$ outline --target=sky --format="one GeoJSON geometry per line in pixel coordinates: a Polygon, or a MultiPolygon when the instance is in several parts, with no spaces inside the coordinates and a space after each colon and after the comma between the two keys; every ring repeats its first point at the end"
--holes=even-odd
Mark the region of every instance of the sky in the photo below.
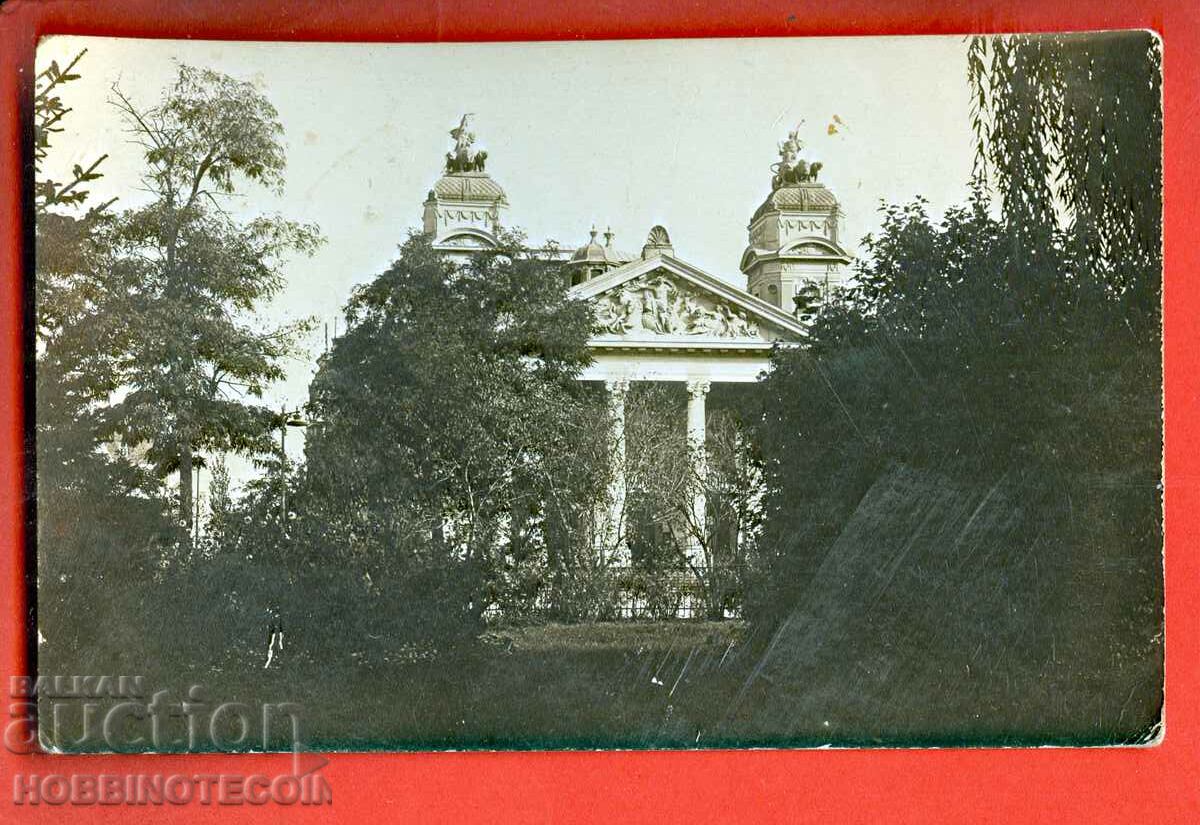
{"type": "MultiPolygon", "coordinates": [[[[114,83],[139,106],[153,106],[182,63],[213,68],[256,84],[278,109],[288,161],[285,189],[278,195],[246,186],[231,211],[248,216],[269,211],[319,226],[327,242],[315,256],[288,261],[286,287],[264,311],[269,324],[314,315],[321,322],[307,345],[309,355],[288,364],[288,377],[268,392],[269,404],[303,405],[323,339],[352,290],[386,268],[409,231],[420,226],[423,199],[440,174],[451,128],[469,111],[478,146],[488,150],[488,172],[508,193],[507,225],[523,228],[534,242],[553,239],[570,248],[586,243],[589,226],[613,228],[616,247],[637,252],[653,224],[669,230],[677,256],[743,288],[746,280],[738,270],[751,214],[770,192],[770,170],[780,141],[798,124],[806,160],[823,162],[821,177],[843,204],[842,237],[853,254],[861,237],[879,228],[878,206],[924,196],[935,214],[965,199],[973,159],[964,41],[962,37],[806,38],[471,44],[325,44],[147,40],[55,36],[42,41],[38,53],[39,70],[53,59],[63,65],[84,47],[79,79],[63,88],[63,100],[72,110],[44,168],[52,176],[107,153],[102,178],[90,187],[96,202],[117,196],[116,208],[139,204],[147,197],[137,186],[142,159],[110,101],[114,83]],[[835,114],[843,125],[830,135],[835,114]]],[[[249,477],[249,464],[230,460],[235,481],[249,477]]],[[[288,434],[289,455],[302,455],[302,438],[288,434]]]]}

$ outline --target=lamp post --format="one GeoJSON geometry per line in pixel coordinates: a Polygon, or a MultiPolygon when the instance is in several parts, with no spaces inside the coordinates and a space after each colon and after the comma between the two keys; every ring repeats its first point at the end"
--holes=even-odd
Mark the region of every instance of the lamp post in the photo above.
{"type": "Polygon", "coordinates": [[[305,427],[310,423],[300,417],[303,410],[298,409],[291,411],[281,408],[278,418],[278,422],[280,434],[280,477],[281,487],[280,510],[281,524],[286,528],[288,515],[287,498],[287,470],[286,433],[288,427],[305,427]]]}

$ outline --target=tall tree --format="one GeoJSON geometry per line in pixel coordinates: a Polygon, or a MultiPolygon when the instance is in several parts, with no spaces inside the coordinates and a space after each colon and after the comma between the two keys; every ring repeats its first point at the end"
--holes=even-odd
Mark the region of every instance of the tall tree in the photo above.
{"type": "Polygon", "coordinates": [[[178,516],[189,535],[192,521],[192,475],[196,451],[207,450],[260,454],[271,451],[272,412],[258,402],[268,382],[283,377],[282,359],[290,353],[307,322],[266,330],[254,311],[281,289],[285,264],[293,254],[309,254],[321,243],[317,229],[269,214],[241,221],[226,209],[226,201],[246,184],[277,192],[282,189],[285,158],[277,110],[253,85],[211,70],[182,66],[157,105],[143,108],[114,86],[114,100],[145,160],[142,185],[152,195],[148,204],[121,213],[111,234],[108,267],[113,276],[137,286],[129,291],[125,317],[131,334],[117,361],[126,394],[108,410],[107,430],[127,443],[146,445],[146,456],[160,477],[179,474],[178,516]]]}
{"type": "Polygon", "coordinates": [[[99,415],[122,382],[117,355],[127,345],[127,325],[121,311],[130,287],[107,268],[107,242],[113,225],[112,202],[94,203],[89,185],[99,178],[104,156],[74,167],[63,177],[54,166],[55,137],[73,125],[66,101],[85,51],[63,66],[52,60],[36,77],[34,105],[36,251],[35,266],[36,395],[35,399],[39,632],[48,642],[38,654],[54,670],[103,672],[120,667],[113,662],[144,641],[131,617],[139,608],[146,571],[153,570],[154,550],[170,532],[158,482],[135,456],[106,441],[100,431],[99,415]]]}
{"type": "MultiPolygon", "coordinates": [[[[492,574],[504,563],[500,555],[515,513],[526,513],[544,498],[547,469],[573,450],[569,435],[580,411],[583,387],[576,379],[587,358],[586,342],[593,320],[584,304],[567,301],[553,265],[524,253],[519,237],[506,237],[501,248],[457,265],[438,254],[423,236],[408,239],[397,261],[385,273],[356,291],[347,306],[348,329],[323,362],[311,388],[310,412],[319,423],[310,429],[306,445],[310,508],[319,507],[322,529],[338,537],[312,542],[353,557],[361,568],[395,572],[429,566],[445,571],[464,564],[492,574]]],[[[476,615],[483,609],[480,592],[470,595],[476,615]]]]}
{"type": "Polygon", "coordinates": [[[100,178],[99,168],[107,156],[99,156],[86,169],[76,164],[65,182],[56,179],[46,168],[53,137],[64,130],[70,110],[62,96],[65,85],[79,78],[77,67],[87,50],[79,52],[64,69],[54,60],[36,77],[34,107],[36,250],[37,417],[39,460],[39,482],[43,492],[74,486],[101,476],[106,457],[99,452],[90,415],[96,404],[105,400],[118,384],[114,362],[103,354],[110,348],[97,346],[102,341],[109,342],[116,331],[110,310],[115,292],[106,281],[99,262],[110,202],[88,205],[88,184],[100,178]]]}
{"type": "MultiPolygon", "coordinates": [[[[1029,699],[1053,660],[1063,694],[1088,696],[1119,736],[1142,736],[1156,720],[1161,694],[1161,383],[1158,311],[1160,199],[1157,43],[1144,33],[1114,35],[1006,37],[973,42],[967,69],[975,92],[981,173],[970,201],[933,219],[923,200],[883,207],[882,230],[864,240],[854,288],[819,311],[806,350],[776,354],[775,368],[760,388],[761,413],[754,418],[768,489],[751,617],[767,628],[820,607],[850,556],[887,570],[890,589],[845,590],[853,618],[829,632],[870,652],[879,632],[871,617],[882,597],[907,634],[873,654],[888,677],[888,705],[908,717],[939,687],[934,676],[959,670],[962,651],[992,653],[1005,688],[985,691],[977,710],[1010,724],[1015,708],[1031,708],[1078,731],[1094,727],[1096,713],[1067,713],[1029,699]],[[1004,522],[978,523],[972,546],[932,538],[947,512],[937,501],[981,501],[1004,500],[1004,522]],[[952,594],[966,609],[932,606],[930,594],[952,594]],[[921,589],[890,586],[908,575],[921,589]],[[893,491],[905,489],[906,505],[896,508],[893,491]],[[903,672],[915,660],[928,670],[903,672]]],[[[848,672],[832,663],[829,684],[844,684],[848,672]]]]}
{"type": "Polygon", "coordinates": [[[1031,255],[1053,226],[1065,224],[1069,246],[1080,267],[1104,279],[1110,289],[1148,321],[1141,333],[1156,337],[1159,277],[1161,268],[1162,147],[1161,46],[1154,33],[1140,32],[973,37],[968,48],[968,76],[973,97],[972,122],[977,140],[977,171],[1000,192],[1006,220],[1021,233],[1031,255]]]}

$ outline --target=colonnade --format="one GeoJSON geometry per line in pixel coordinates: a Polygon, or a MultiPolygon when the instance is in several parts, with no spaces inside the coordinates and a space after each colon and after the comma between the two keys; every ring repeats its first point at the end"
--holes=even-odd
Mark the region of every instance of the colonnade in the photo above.
{"type": "MultiPolygon", "coordinates": [[[[605,505],[597,514],[595,540],[600,549],[611,553],[610,562],[626,566],[631,561],[625,522],[628,491],[626,476],[626,401],[631,382],[626,378],[605,380],[609,409],[611,462],[612,470],[605,505]]],[[[712,383],[707,379],[690,379],[686,381],[687,399],[686,427],[688,448],[695,477],[692,486],[691,518],[693,522],[689,531],[688,551],[691,564],[703,566],[703,550],[694,533],[704,529],[707,505],[703,483],[707,474],[706,443],[706,399],[712,383]]]]}

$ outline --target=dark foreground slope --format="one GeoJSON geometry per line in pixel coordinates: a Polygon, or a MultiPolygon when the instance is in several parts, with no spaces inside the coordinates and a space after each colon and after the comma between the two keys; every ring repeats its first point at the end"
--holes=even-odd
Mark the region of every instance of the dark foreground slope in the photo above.
{"type": "Polygon", "coordinates": [[[1156,735],[1162,697],[1161,549],[1127,534],[1119,505],[1131,492],[1119,479],[1090,478],[1070,489],[1049,489],[1034,478],[1005,477],[989,483],[966,483],[928,472],[896,467],[884,473],[864,497],[789,616],[765,646],[720,727],[732,739],[916,744],[1087,743],[1145,742],[1156,735]]]}

